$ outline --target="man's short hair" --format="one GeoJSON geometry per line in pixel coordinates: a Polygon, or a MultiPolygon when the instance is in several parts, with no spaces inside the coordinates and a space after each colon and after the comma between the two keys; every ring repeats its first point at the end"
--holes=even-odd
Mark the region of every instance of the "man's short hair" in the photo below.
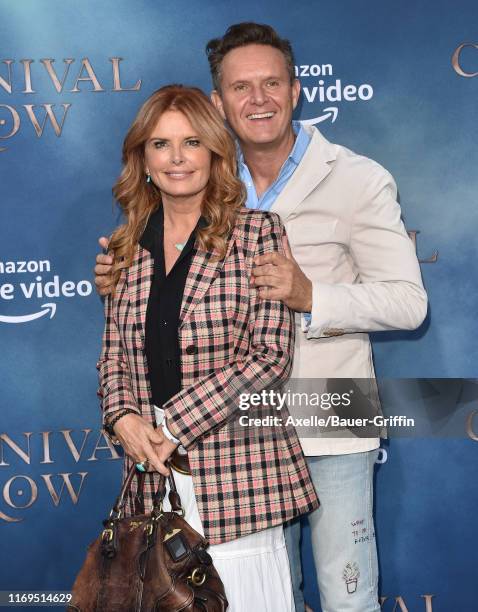
{"type": "Polygon", "coordinates": [[[277,49],[283,54],[285,60],[291,83],[295,80],[295,63],[292,48],[289,40],[281,38],[278,34],[271,26],[264,24],[259,24],[252,22],[243,22],[229,27],[223,37],[212,39],[206,44],[206,52],[208,59],[214,88],[220,92],[221,69],[221,65],[224,58],[227,53],[234,49],[252,44],[267,45],[277,49]]]}

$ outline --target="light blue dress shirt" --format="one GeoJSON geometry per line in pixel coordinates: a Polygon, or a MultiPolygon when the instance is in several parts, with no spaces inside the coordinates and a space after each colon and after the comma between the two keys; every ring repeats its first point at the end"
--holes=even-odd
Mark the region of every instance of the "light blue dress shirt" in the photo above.
{"type": "Polygon", "coordinates": [[[288,157],[284,162],[277,178],[267,190],[258,198],[250,172],[245,162],[241,151],[238,149],[238,167],[239,175],[246,187],[247,191],[247,196],[246,207],[268,211],[289,180],[302,159],[310,142],[310,137],[305,130],[299,121],[293,121],[292,124],[296,137],[294,146],[288,157]]]}
{"type": "MultiPolygon", "coordinates": [[[[295,143],[288,157],[283,164],[277,178],[267,190],[258,198],[256,191],[249,169],[246,164],[243,157],[242,152],[238,148],[238,167],[239,175],[246,187],[247,191],[246,207],[268,211],[271,207],[289,180],[302,159],[309,145],[311,138],[299,121],[293,121],[292,124],[296,137],[295,143]]],[[[306,324],[310,324],[311,318],[311,313],[302,313],[306,324]]]]}

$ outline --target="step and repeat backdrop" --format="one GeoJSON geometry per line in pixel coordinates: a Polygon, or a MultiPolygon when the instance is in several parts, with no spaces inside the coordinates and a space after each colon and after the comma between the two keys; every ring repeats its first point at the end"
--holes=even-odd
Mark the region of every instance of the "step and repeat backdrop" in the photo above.
{"type": "MultiPolygon", "coordinates": [[[[102,302],[95,293],[92,270],[99,236],[110,233],[119,220],[110,189],[119,172],[122,139],[141,103],[160,85],[176,82],[212,89],[204,49],[207,40],[222,34],[231,23],[251,20],[270,24],[293,43],[302,94],[296,118],[316,124],[326,137],[381,162],[397,179],[405,224],[415,242],[430,303],[428,318],[417,332],[377,334],[373,339],[377,374],[388,379],[414,378],[475,379],[478,371],[478,323],[477,253],[478,209],[478,9],[475,0],[368,2],[306,0],[296,4],[280,0],[255,1],[181,0],[92,1],[0,0],[0,590],[68,590],[83,560],[87,543],[95,537],[119,487],[121,457],[101,432],[95,367],[103,325],[102,302]]],[[[470,612],[477,609],[477,510],[478,402],[471,402],[467,427],[452,436],[433,435],[392,439],[382,446],[376,480],[376,533],[379,547],[383,611],[470,612]]],[[[320,610],[307,528],[302,542],[306,598],[315,611],[320,610]]],[[[428,411],[433,417],[433,391],[429,392],[428,411]]],[[[397,398],[406,403],[414,393],[397,398]]]]}

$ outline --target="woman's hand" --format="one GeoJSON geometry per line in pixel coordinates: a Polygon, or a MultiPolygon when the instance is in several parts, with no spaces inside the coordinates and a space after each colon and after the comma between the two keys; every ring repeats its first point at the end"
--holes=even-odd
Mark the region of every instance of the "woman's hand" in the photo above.
{"type": "Polygon", "coordinates": [[[166,466],[166,463],[172,454],[176,449],[178,445],[167,438],[164,434],[162,429],[160,427],[154,431],[157,433],[157,438],[161,439],[160,443],[155,443],[155,449],[159,459],[166,472],[160,472],[166,474],[164,475],[169,475],[169,470],[166,466]]]}
{"type": "Polygon", "coordinates": [[[165,464],[168,459],[175,449],[177,445],[165,437],[161,429],[156,429],[141,416],[133,414],[125,414],[114,426],[114,432],[125,452],[129,456],[137,463],[141,462],[147,459],[152,467],[157,471],[166,476],[169,476],[169,470],[165,464]]]}

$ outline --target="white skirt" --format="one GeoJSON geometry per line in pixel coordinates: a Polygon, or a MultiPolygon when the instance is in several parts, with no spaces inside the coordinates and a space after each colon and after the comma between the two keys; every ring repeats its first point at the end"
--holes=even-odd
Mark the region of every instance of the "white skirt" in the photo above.
{"type": "MultiPolygon", "coordinates": [[[[282,525],[280,525],[224,543],[209,546],[208,551],[223,582],[229,604],[228,612],[250,612],[258,610],[262,612],[295,612],[288,556],[285,544],[282,525]]],[[[192,477],[180,474],[174,470],[174,478],[181,500],[187,522],[196,530],[204,536],[204,533],[195,498],[192,477]]],[[[171,510],[167,493],[164,502],[164,510],[171,510]]]]}

